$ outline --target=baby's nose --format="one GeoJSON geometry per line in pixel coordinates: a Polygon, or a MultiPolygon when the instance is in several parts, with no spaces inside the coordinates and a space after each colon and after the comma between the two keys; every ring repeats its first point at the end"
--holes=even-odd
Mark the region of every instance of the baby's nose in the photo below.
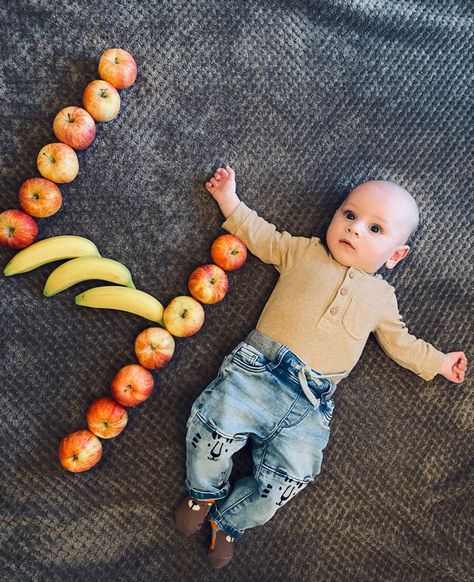
{"type": "Polygon", "coordinates": [[[354,223],[349,225],[348,224],[347,229],[348,231],[353,233],[355,236],[359,236],[359,230],[360,230],[357,224],[354,223]]]}

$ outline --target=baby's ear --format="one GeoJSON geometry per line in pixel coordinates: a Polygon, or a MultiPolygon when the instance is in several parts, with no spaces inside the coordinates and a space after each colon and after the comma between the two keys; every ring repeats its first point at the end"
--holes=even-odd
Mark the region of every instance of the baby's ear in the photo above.
{"type": "Polygon", "coordinates": [[[385,264],[386,268],[393,269],[397,263],[404,259],[409,254],[410,248],[408,245],[401,245],[395,249],[390,258],[385,264]]]}

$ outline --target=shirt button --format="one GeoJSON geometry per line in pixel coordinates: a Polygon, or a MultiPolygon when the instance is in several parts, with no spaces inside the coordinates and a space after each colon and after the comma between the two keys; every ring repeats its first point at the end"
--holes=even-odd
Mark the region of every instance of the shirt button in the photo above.
{"type": "Polygon", "coordinates": [[[355,276],[354,272],[349,272],[349,276],[352,280],[355,276]]]}
{"type": "Polygon", "coordinates": [[[337,311],[337,307],[333,307],[330,309],[330,313],[334,315],[336,314],[338,310],[337,311]]]}
{"type": "Polygon", "coordinates": [[[344,295],[348,292],[347,291],[345,288],[341,288],[340,290],[340,294],[343,295],[344,295]]]}

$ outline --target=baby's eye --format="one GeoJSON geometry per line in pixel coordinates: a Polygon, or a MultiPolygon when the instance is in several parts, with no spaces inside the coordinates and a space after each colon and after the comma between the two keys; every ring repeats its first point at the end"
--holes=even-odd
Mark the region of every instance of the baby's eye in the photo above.
{"type": "Polygon", "coordinates": [[[345,211],[344,213],[347,219],[348,218],[350,220],[354,220],[355,218],[355,214],[351,211],[345,211]]]}
{"type": "Polygon", "coordinates": [[[370,228],[371,231],[375,233],[377,233],[381,232],[381,227],[380,227],[377,225],[372,225],[370,228]]]}

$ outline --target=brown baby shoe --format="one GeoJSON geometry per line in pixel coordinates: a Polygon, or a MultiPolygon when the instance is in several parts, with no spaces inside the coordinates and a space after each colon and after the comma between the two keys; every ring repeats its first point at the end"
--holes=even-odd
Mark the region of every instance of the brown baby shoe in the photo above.
{"type": "Polygon", "coordinates": [[[189,536],[197,532],[201,528],[210,509],[215,500],[197,500],[189,496],[188,496],[179,504],[175,511],[175,523],[176,529],[185,535],[189,536]]]}
{"type": "Polygon", "coordinates": [[[212,531],[211,543],[208,556],[211,566],[216,569],[222,568],[228,564],[232,560],[233,554],[233,546],[234,538],[218,528],[214,521],[210,520],[212,531]]]}

